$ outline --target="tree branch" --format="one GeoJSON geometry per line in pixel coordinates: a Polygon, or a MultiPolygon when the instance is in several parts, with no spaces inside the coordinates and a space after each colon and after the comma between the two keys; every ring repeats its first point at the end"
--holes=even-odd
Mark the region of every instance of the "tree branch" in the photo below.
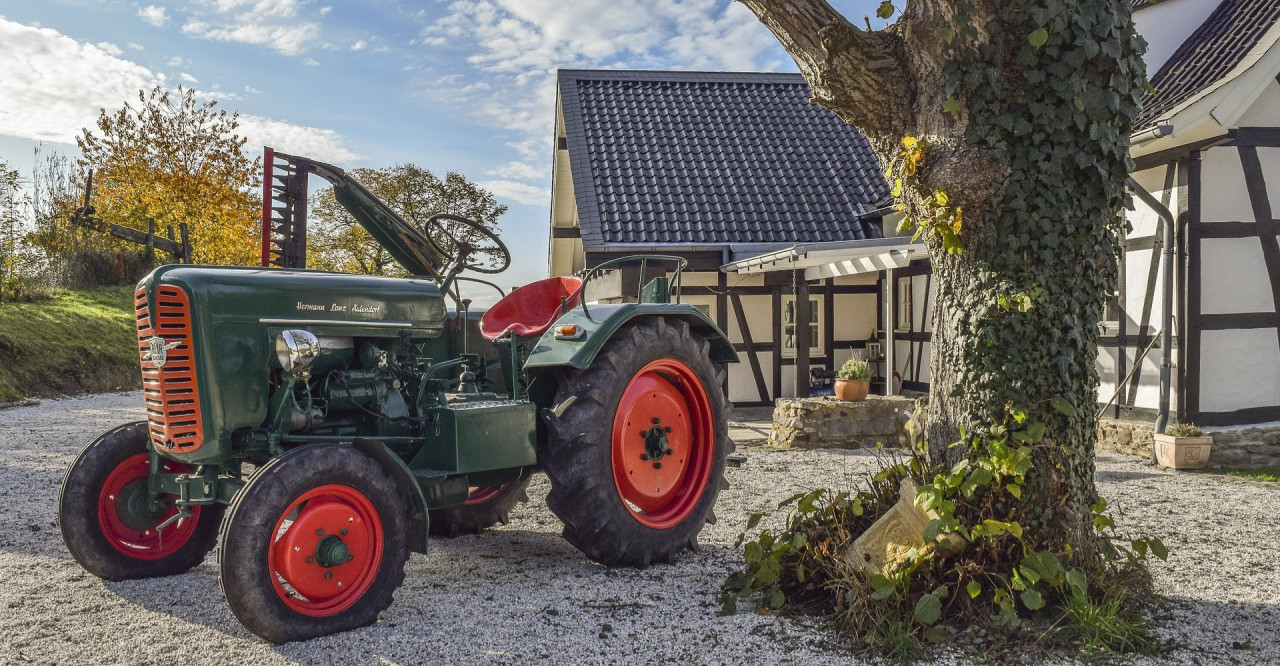
{"type": "Polygon", "coordinates": [[[904,135],[910,116],[910,101],[914,96],[913,80],[907,73],[903,40],[893,32],[861,30],[823,0],[737,0],[752,11],[772,32],[795,61],[812,88],[813,101],[831,110],[872,138],[893,141],[904,135]]]}

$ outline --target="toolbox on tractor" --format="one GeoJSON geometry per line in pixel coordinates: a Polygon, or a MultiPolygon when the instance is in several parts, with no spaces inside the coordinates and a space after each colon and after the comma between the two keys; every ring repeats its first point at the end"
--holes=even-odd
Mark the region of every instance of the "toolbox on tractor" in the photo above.
{"type": "Polygon", "coordinates": [[[603,565],[641,566],[668,561],[692,546],[712,513],[732,444],[727,438],[724,364],[738,360],[724,333],[698,309],[680,302],[681,258],[655,255],[619,258],[574,277],[554,277],[514,290],[478,317],[458,291],[463,272],[501,272],[511,256],[494,232],[466,218],[436,214],[418,229],[336,166],[268,151],[265,183],[263,264],[268,267],[160,266],[138,285],[135,302],[146,420],[115,427],[88,444],[67,471],[60,496],[59,521],[68,550],[90,573],[112,580],[172,575],[194,568],[216,545],[221,587],[234,615],[251,631],[272,642],[299,640],[371,624],[391,602],[410,550],[426,553],[429,537],[474,533],[505,520],[536,470],[549,475],[548,507],[564,522],[564,538],[603,565]],[[304,270],[306,177],[314,173],[333,185],[335,197],[413,277],[389,278],[304,270]],[[593,284],[638,274],[634,298],[591,298],[593,284]]]}

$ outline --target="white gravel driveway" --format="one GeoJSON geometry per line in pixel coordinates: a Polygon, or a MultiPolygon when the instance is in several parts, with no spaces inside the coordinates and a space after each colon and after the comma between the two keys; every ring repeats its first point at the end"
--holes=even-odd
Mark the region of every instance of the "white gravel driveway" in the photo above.
{"type": "MultiPolygon", "coordinates": [[[[589,562],[559,537],[560,524],[545,507],[546,480],[535,476],[530,503],[517,509],[510,524],[479,536],[434,540],[431,554],[411,556],[404,586],[376,626],[302,643],[273,647],[245,631],[232,616],[219,592],[212,558],[190,573],[169,578],[107,584],[83,571],[67,554],[55,522],[57,494],[64,470],[81,446],[103,429],[142,417],[140,392],[45,401],[37,406],[0,410],[0,663],[168,664],[173,663],[278,664],[553,663],[576,664],[698,663],[702,664],[853,663],[835,635],[818,626],[745,612],[731,617],[716,616],[718,584],[741,559],[732,543],[751,512],[770,509],[793,492],[822,485],[842,488],[874,464],[873,456],[863,451],[746,451],[746,466],[728,471],[732,488],[720,494],[717,523],[703,531],[701,552],[683,555],[675,566],[609,570],[589,562]]],[[[1161,634],[1186,636],[1190,645],[1163,658],[1189,663],[1280,663],[1280,548],[1280,485],[1162,470],[1133,459],[1104,454],[1099,461],[1100,490],[1122,511],[1121,527],[1162,538],[1172,551],[1169,563],[1155,566],[1157,586],[1173,603],[1159,618],[1161,634]]]]}

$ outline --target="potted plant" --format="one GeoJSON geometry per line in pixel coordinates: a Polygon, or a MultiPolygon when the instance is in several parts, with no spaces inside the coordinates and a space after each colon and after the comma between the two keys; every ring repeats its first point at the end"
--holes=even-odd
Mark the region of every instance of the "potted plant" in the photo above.
{"type": "Polygon", "coordinates": [[[1194,469],[1203,467],[1208,463],[1212,441],[1211,437],[1203,435],[1202,429],[1192,423],[1174,425],[1167,428],[1163,434],[1155,434],[1157,462],[1162,466],[1177,469],[1194,469]]]}
{"type": "Polygon", "coordinates": [[[856,358],[850,358],[838,371],[834,387],[835,396],[842,401],[860,401],[865,399],[869,390],[870,368],[867,362],[856,358]]]}

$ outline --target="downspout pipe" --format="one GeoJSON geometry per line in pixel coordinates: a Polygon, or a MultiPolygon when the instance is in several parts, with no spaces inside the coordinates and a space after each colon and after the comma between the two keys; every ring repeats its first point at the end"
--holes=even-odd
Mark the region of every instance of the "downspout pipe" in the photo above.
{"type": "Polygon", "coordinates": [[[1128,186],[1138,198],[1152,209],[1163,222],[1161,243],[1163,280],[1162,305],[1161,358],[1159,392],[1159,410],[1153,427],[1154,433],[1163,434],[1169,420],[1171,385],[1173,304],[1173,272],[1176,250],[1174,239],[1175,231],[1175,222],[1173,214],[1155,197],[1132,177],[1128,181],[1128,186]]]}

